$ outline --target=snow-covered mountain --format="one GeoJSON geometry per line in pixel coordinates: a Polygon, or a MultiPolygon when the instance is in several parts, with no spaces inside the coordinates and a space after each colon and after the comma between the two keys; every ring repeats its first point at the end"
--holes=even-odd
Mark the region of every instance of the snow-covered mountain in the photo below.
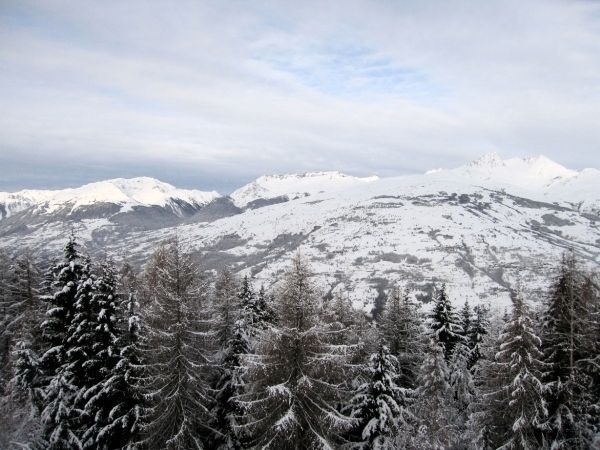
{"type": "Polygon", "coordinates": [[[168,208],[177,215],[184,216],[186,209],[198,209],[220,196],[217,192],[206,192],[195,190],[178,189],[171,185],[149,177],[139,177],[128,179],[119,178],[87,184],[78,188],[58,190],[25,190],[13,193],[0,193],[0,218],[5,218],[22,211],[32,208],[37,214],[52,214],[60,211],[70,215],[87,208],[100,205],[118,205],[116,212],[127,212],[136,207],[157,207],[168,208]]]}
{"type": "Polygon", "coordinates": [[[346,175],[336,171],[320,172],[297,174],[263,176],[233,192],[230,196],[235,205],[242,208],[260,200],[267,201],[275,199],[286,201],[321,193],[338,191],[363,184],[377,181],[379,177],[375,176],[362,178],[346,175]]]}
{"type": "MultiPolygon", "coordinates": [[[[36,217],[33,206],[0,222],[0,246],[28,246],[37,251],[56,254],[64,243],[66,233],[73,227],[90,252],[100,251],[142,262],[159,242],[175,234],[199,253],[209,265],[227,264],[267,282],[277,278],[295,252],[299,251],[310,259],[318,279],[326,292],[344,288],[349,290],[356,306],[368,308],[378,304],[392,281],[410,285],[426,299],[433,282],[446,282],[451,296],[458,302],[489,303],[501,308],[508,303],[510,289],[523,279],[533,301],[542,293],[535,290],[544,285],[566,249],[572,248],[588,266],[599,268],[600,261],[600,171],[593,169],[569,170],[543,157],[501,160],[497,155],[488,155],[460,168],[431,171],[426,174],[385,178],[355,178],[333,172],[263,177],[235,191],[230,198],[210,194],[211,201],[191,214],[167,221],[153,215],[131,216],[123,212],[110,216],[62,215],[50,214],[36,217]]],[[[126,197],[140,203],[151,201],[139,192],[126,197]]],[[[174,197],[166,194],[153,202],[164,206],[174,197]]],[[[124,200],[120,209],[131,204],[124,200]]]]}

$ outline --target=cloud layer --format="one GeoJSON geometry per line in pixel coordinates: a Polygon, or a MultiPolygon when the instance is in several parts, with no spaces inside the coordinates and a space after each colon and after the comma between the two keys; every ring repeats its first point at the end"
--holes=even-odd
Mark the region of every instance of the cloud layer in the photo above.
{"type": "Polygon", "coordinates": [[[355,174],[392,175],[460,164],[492,149],[507,157],[542,153],[572,168],[600,167],[600,3],[583,1],[413,2],[364,1],[330,2],[211,1],[152,2],[131,0],[126,2],[52,2],[3,1],[0,10],[0,190],[28,187],[60,187],[108,177],[149,175],[186,187],[228,190],[262,174],[314,170],[339,170],[355,174]]]}

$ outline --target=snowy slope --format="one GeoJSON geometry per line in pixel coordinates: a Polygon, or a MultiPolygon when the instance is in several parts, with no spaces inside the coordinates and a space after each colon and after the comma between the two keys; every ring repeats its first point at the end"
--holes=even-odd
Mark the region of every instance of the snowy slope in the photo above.
{"type": "Polygon", "coordinates": [[[540,156],[528,158],[515,158],[503,160],[495,153],[490,153],[467,165],[455,169],[430,171],[426,174],[431,177],[452,180],[467,180],[490,189],[505,190],[525,196],[549,202],[561,201],[579,205],[583,210],[594,211],[600,211],[600,171],[593,169],[585,169],[579,172],[565,168],[544,156],[540,156]]]}
{"type": "Polygon", "coordinates": [[[221,196],[216,192],[205,192],[197,190],[190,190],[178,189],[171,185],[149,177],[126,179],[121,178],[87,184],[78,188],[50,191],[37,191],[27,190],[14,193],[0,193],[0,204],[5,205],[5,217],[33,206],[40,213],[49,214],[67,208],[72,212],[86,206],[101,204],[115,204],[121,207],[120,211],[125,212],[136,206],[146,206],[175,207],[177,202],[182,202],[194,206],[204,205],[221,196]]]}
{"type": "Polygon", "coordinates": [[[588,169],[578,172],[567,169],[543,157],[502,160],[494,155],[487,155],[477,161],[458,168],[433,171],[427,174],[379,179],[359,179],[334,173],[270,177],[262,177],[231,195],[235,204],[242,206],[257,200],[286,196],[289,200],[254,209],[249,208],[214,219],[185,221],[151,230],[137,231],[105,219],[59,221],[53,220],[33,225],[24,219],[10,227],[0,224],[0,246],[28,246],[40,252],[57,253],[64,243],[65,235],[73,227],[90,251],[107,251],[117,258],[132,258],[140,262],[163,240],[177,234],[179,238],[203,255],[209,265],[229,264],[241,272],[249,272],[264,282],[276,279],[297,250],[309,258],[323,291],[348,288],[357,307],[371,308],[380,304],[382,295],[392,282],[407,284],[426,297],[432,283],[446,282],[454,301],[461,304],[464,299],[501,308],[509,303],[509,291],[521,279],[527,287],[532,300],[540,299],[542,288],[566,249],[572,248],[589,267],[600,268],[600,188],[597,169],[588,169]]]}
{"type": "Polygon", "coordinates": [[[230,196],[236,206],[243,207],[254,201],[261,199],[267,200],[279,197],[285,197],[292,199],[314,195],[319,193],[340,191],[351,187],[377,181],[378,177],[374,176],[361,178],[346,175],[336,171],[324,172],[263,176],[233,192],[230,196]]]}

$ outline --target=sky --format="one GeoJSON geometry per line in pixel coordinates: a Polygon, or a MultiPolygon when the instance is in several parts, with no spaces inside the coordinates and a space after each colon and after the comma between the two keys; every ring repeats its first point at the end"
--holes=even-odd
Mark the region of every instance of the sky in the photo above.
{"type": "Polygon", "coordinates": [[[570,168],[600,167],[600,2],[539,0],[467,1],[350,0],[338,1],[120,1],[0,0],[0,190],[71,187],[106,178],[149,176],[183,187],[228,192],[263,174],[334,170],[356,175],[390,176],[423,172],[432,168],[457,166],[494,150],[504,158],[542,154],[570,168]]]}

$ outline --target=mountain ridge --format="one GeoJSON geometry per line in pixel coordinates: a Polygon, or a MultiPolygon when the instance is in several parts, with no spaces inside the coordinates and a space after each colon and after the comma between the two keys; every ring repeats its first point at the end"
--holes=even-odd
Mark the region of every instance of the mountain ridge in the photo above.
{"type": "Polygon", "coordinates": [[[317,281],[326,293],[331,294],[341,289],[348,291],[356,307],[367,309],[378,308],[391,283],[400,283],[414,289],[423,300],[427,300],[432,284],[444,282],[456,302],[484,303],[499,308],[509,305],[510,293],[521,277],[528,278],[528,294],[533,299],[539,298],[541,288],[565,251],[573,250],[584,264],[597,269],[600,265],[600,190],[597,169],[571,171],[541,158],[500,160],[490,156],[478,164],[440,170],[430,174],[364,179],[328,172],[310,176],[294,175],[262,177],[259,184],[266,192],[248,190],[238,206],[229,196],[220,196],[179,216],[168,208],[133,205],[131,211],[121,211],[121,205],[111,209],[101,205],[76,212],[71,210],[43,215],[30,208],[0,221],[0,248],[28,247],[33,251],[50,257],[59,253],[67,234],[73,230],[90,253],[98,252],[141,265],[159,243],[176,235],[210,267],[231,266],[237,273],[253,275],[258,281],[275,280],[297,251],[310,259],[317,281]]]}

